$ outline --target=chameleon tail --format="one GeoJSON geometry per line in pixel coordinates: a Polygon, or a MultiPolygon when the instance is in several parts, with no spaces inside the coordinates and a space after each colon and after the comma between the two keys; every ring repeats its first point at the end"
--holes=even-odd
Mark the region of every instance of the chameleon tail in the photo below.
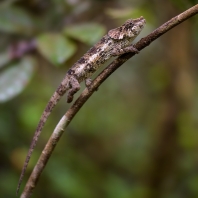
{"type": "Polygon", "coordinates": [[[46,107],[41,117],[34,135],[27,155],[25,160],[24,164],[19,180],[17,188],[16,194],[18,194],[21,184],[23,178],[29,162],[30,158],[38,140],[38,138],[41,132],[48,117],[53,109],[56,105],[60,99],[63,94],[64,96],[64,94],[67,90],[66,86],[63,85],[63,82],[58,88],[51,98],[46,107]]]}

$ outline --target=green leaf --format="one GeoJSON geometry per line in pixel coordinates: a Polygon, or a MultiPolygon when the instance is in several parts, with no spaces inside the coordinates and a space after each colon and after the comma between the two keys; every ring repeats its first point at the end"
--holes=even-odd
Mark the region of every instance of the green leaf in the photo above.
{"type": "Polygon", "coordinates": [[[27,57],[25,58],[24,58],[19,62],[12,65],[7,69],[4,70],[0,75],[0,102],[4,102],[11,99],[17,95],[22,92],[22,91],[27,85],[30,80],[34,70],[34,62],[32,58],[28,57],[27,57]]]}
{"type": "Polygon", "coordinates": [[[0,30],[4,32],[13,33],[17,33],[25,35],[29,35],[33,33],[31,32],[34,32],[34,25],[33,20],[28,13],[21,9],[12,7],[8,7],[4,8],[0,8],[0,30]]]}
{"type": "Polygon", "coordinates": [[[57,33],[45,33],[47,34],[40,35],[37,39],[38,49],[42,55],[55,65],[59,65],[63,63],[67,60],[75,53],[76,49],[76,47],[74,43],[62,35],[57,33]]]}
{"type": "Polygon", "coordinates": [[[85,24],[81,24],[73,25],[69,26],[64,29],[64,33],[69,36],[80,41],[85,43],[91,45],[95,44],[105,33],[105,27],[99,24],[95,23],[83,23],[85,24]]]}

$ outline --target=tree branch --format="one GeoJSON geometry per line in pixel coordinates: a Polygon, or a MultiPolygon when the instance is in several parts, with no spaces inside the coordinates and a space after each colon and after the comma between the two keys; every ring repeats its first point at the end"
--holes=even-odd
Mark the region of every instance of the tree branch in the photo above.
{"type": "MultiPolygon", "coordinates": [[[[92,83],[89,88],[85,88],[81,95],[79,97],[69,109],[66,113],[61,119],[57,125],[54,131],[46,145],[37,163],[34,168],[30,177],[20,198],[29,198],[31,195],[44,168],[55,147],[59,140],[65,129],[69,124],[80,109],[99,86],[117,69],[125,62],[136,54],[132,53],[128,53],[121,56],[116,59],[106,68],[100,73],[92,83]]],[[[143,38],[133,46],[140,51],[146,47],[152,42],[171,29],[191,17],[198,13],[198,4],[180,14],[162,25],[147,36],[143,38]]]]}

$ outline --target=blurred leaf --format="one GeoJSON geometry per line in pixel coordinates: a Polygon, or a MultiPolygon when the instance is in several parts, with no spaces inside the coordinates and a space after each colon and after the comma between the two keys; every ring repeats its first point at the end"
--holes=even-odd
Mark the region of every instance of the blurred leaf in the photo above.
{"type": "Polygon", "coordinates": [[[190,149],[190,150],[197,147],[197,139],[198,137],[196,123],[192,118],[189,113],[185,112],[183,112],[179,114],[178,119],[178,127],[179,131],[178,138],[180,145],[186,149],[190,149]]]}
{"type": "Polygon", "coordinates": [[[129,186],[129,183],[121,177],[118,177],[117,175],[110,173],[104,183],[104,187],[106,191],[107,195],[108,198],[132,198],[130,197],[139,198],[147,197],[148,193],[148,188],[147,188],[144,186],[137,183],[131,183],[129,186]]]}
{"type": "Polygon", "coordinates": [[[95,23],[83,23],[85,24],[81,24],[73,25],[69,26],[64,29],[65,34],[71,37],[87,44],[92,45],[99,41],[101,37],[105,34],[105,27],[99,24],[95,23]]]}
{"type": "MultiPolygon", "coordinates": [[[[9,156],[9,158],[13,166],[19,170],[21,170],[22,167],[24,163],[24,160],[26,156],[28,151],[28,146],[29,146],[28,144],[26,148],[22,147],[18,147],[15,149],[13,149],[9,156]]],[[[36,150],[30,161],[30,163],[27,168],[27,170],[31,170],[34,166],[37,158],[38,158],[39,155],[36,150]]],[[[28,117],[27,114],[26,117],[28,117]]]]}
{"type": "Polygon", "coordinates": [[[19,33],[25,35],[30,35],[34,30],[34,25],[33,20],[28,13],[21,9],[12,7],[5,7],[7,8],[1,7],[0,10],[0,31],[11,33],[19,33]]]}
{"type": "Polygon", "coordinates": [[[128,198],[132,197],[130,191],[131,191],[129,186],[126,185],[125,181],[123,181],[123,179],[116,176],[117,175],[109,174],[107,178],[106,182],[104,186],[106,189],[107,197],[109,198],[113,197],[114,198],[128,198]]]}
{"type": "MultiPolygon", "coordinates": [[[[42,112],[43,108],[43,106],[45,106],[46,105],[41,102],[36,103],[36,105],[32,105],[32,100],[29,100],[29,102],[27,102],[22,105],[21,105],[19,114],[19,118],[21,118],[21,122],[23,122],[26,127],[32,129],[33,127],[33,130],[38,123],[38,120],[42,112]],[[28,115],[30,116],[27,116],[28,115]]],[[[25,131],[25,132],[27,136],[27,131],[25,131]]],[[[32,133],[31,131],[28,132],[32,133]]]]}
{"type": "Polygon", "coordinates": [[[149,71],[148,75],[150,86],[153,92],[159,93],[160,91],[164,91],[169,84],[171,80],[166,66],[162,63],[158,63],[158,64],[153,66],[149,71]]]}
{"type": "Polygon", "coordinates": [[[153,19],[155,19],[154,15],[152,15],[146,6],[142,6],[142,7],[135,8],[137,7],[129,8],[124,8],[120,9],[119,7],[119,9],[111,8],[106,9],[105,12],[107,15],[114,19],[124,19],[126,20],[130,18],[134,19],[140,17],[140,16],[144,16],[144,18],[150,22],[152,21],[156,21],[153,19]]]}
{"type": "Polygon", "coordinates": [[[11,99],[17,95],[25,88],[28,83],[29,82],[34,70],[34,63],[33,59],[29,58],[26,57],[19,62],[12,65],[7,69],[3,71],[0,75],[0,102],[4,102],[11,99]]]}
{"type": "Polygon", "coordinates": [[[57,33],[48,33],[40,35],[37,39],[38,45],[38,49],[43,56],[44,56],[55,65],[59,65],[63,63],[67,60],[75,53],[76,49],[76,47],[74,43],[62,35],[57,33]]]}
{"type": "Polygon", "coordinates": [[[197,186],[198,180],[198,175],[197,174],[193,174],[193,176],[191,176],[191,178],[187,181],[188,183],[189,189],[190,187],[191,193],[192,191],[195,196],[196,198],[198,195],[198,190],[197,186]]]}
{"type": "Polygon", "coordinates": [[[54,186],[57,190],[58,189],[61,194],[66,195],[67,193],[68,197],[71,197],[80,198],[84,197],[89,198],[93,197],[92,191],[89,187],[80,177],[80,175],[79,175],[62,165],[62,166],[59,164],[58,168],[54,166],[51,162],[51,167],[49,177],[51,177],[51,180],[54,181],[55,179],[54,186]],[[52,170],[54,171],[51,171],[52,170]]]}
{"type": "Polygon", "coordinates": [[[10,60],[9,53],[4,52],[6,53],[1,53],[0,56],[0,68],[1,68],[7,64],[10,60]]]}
{"type": "Polygon", "coordinates": [[[108,8],[107,10],[106,8],[106,13],[110,16],[114,18],[122,18],[127,17],[132,14],[134,10],[133,8],[129,8],[119,9],[121,8],[117,9],[113,8],[108,8]]]}

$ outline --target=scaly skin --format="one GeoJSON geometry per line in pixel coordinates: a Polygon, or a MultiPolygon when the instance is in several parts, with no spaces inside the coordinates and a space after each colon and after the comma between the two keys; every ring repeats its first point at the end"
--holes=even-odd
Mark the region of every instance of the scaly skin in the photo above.
{"type": "Polygon", "coordinates": [[[46,107],[41,117],[38,125],[36,130],[31,144],[23,167],[18,184],[17,191],[17,195],[19,190],[19,189],[31,156],[34,149],[38,140],[38,138],[49,115],[60,99],[68,90],[67,102],[71,102],[73,100],[73,96],[80,88],[80,82],[85,81],[88,86],[88,78],[93,75],[93,73],[109,59],[114,56],[117,56],[129,52],[134,52],[138,53],[138,51],[131,46],[129,46],[134,39],[136,38],[143,28],[146,22],[144,18],[140,17],[141,18],[127,20],[123,25],[117,28],[110,30],[107,35],[106,35],[96,44],[79,60],[70,68],[65,77],[51,98],[46,107]]]}

